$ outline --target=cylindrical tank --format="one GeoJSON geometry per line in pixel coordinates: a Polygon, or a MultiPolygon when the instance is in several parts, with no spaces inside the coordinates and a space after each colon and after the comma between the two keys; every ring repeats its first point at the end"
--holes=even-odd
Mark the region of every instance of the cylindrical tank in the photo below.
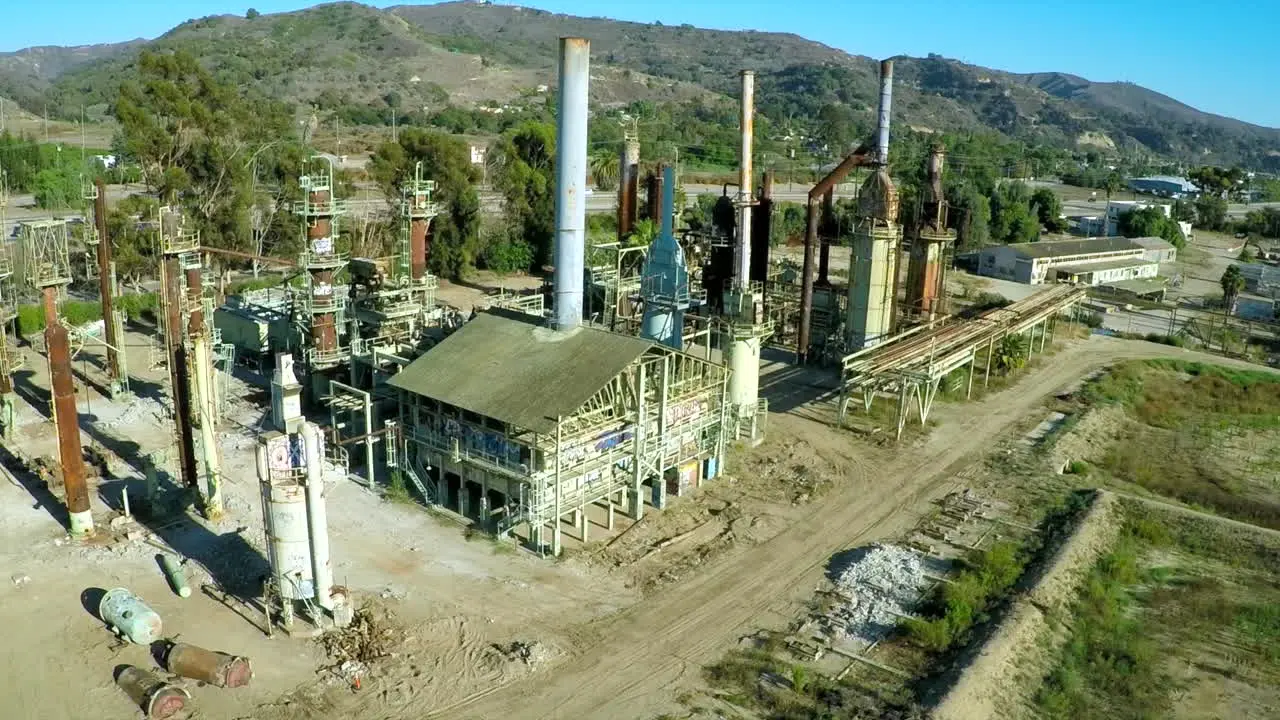
{"type": "Polygon", "coordinates": [[[174,592],[183,598],[191,597],[191,590],[186,578],[185,574],[176,559],[167,554],[163,554],[160,561],[163,570],[166,577],[169,581],[174,592]]]}
{"type": "Polygon", "coordinates": [[[323,441],[320,429],[315,423],[305,422],[301,429],[306,460],[306,485],[310,546],[315,596],[315,602],[325,610],[332,611],[334,606],[331,596],[332,574],[327,527],[327,517],[324,498],[323,441]]]}
{"type": "Polygon", "coordinates": [[[218,687],[235,688],[248,685],[253,676],[250,661],[246,658],[226,654],[183,643],[175,643],[169,651],[166,658],[166,665],[170,672],[218,687]]]}
{"type": "Polygon", "coordinates": [[[162,637],[162,621],[160,616],[126,588],[117,588],[106,592],[99,605],[99,616],[114,631],[135,644],[148,645],[162,637]]]}
{"type": "Polygon", "coordinates": [[[305,487],[294,479],[285,479],[261,484],[265,503],[269,553],[273,575],[281,598],[287,600],[312,599],[314,595],[305,487]]]}
{"type": "Polygon", "coordinates": [[[126,666],[117,674],[116,683],[151,720],[167,720],[183,710],[190,697],[186,690],[166,683],[150,672],[134,666],[126,666]]]}

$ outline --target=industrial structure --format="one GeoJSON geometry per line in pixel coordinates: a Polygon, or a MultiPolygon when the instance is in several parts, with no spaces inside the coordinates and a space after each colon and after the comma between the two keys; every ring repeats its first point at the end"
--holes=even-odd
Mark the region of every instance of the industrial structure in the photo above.
{"type": "Polygon", "coordinates": [[[950,254],[957,234],[947,226],[948,209],[943,191],[942,177],[945,149],[936,144],[930,153],[927,169],[928,182],[926,199],[919,217],[913,228],[906,286],[905,309],[914,319],[928,323],[946,313],[946,275],[951,262],[950,254]]]}
{"type": "Polygon", "coordinates": [[[1086,295],[1084,288],[1059,285],[1007,306],[987,311],[972,320],[958,321],[946,320],[899,334],[874,347],[852,353],[842,359],[839,398],[840,423],[845,421],[849,403],[857,397],[868,412],[877,396],[884,395],[896,396],[898,403],[896,424],[897,436],[901,437],[913,403],[922,424],[926,422],[943,380],[952,373],[965,368],[966,398],[971,394],[974,377],[981,370],[985,384],[989,382],[996,346],[1006,336],[1026,336],[1024,347],[1028,358],[1038,342],[1042,352],[1060,317],[1071,317],[1086,295]],[[980,370],[976,364],[981,351],[984,364],[980,370]]]}
{"type": "Polygon", "coordinates": [[[1095,285],[1140,278],[1154,278],[1158,273],[1160,258],[1168,257],[1167,248],[1150,242],[1140,243],[1128,238],[1112,237],[1080,240],[1047,241],[988,247],[977,252],[977,272],[982,275],[1031,284],[1066,282],[1095,285]]]}

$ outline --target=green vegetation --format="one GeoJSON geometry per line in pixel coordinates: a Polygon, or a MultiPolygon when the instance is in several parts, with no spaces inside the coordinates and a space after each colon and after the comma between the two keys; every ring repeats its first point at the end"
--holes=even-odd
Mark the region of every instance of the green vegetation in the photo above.
{"type": "Polygon", "coordinates": [[[1100,460],[1099,467],[1121,481],[1133,483],[1156,493],[1262,526],[1280,529],[1280,504],[1266,483],[1258,484],[1270,466],[1268,447],[1280,425],[1280,376],[1262,371],[1243,370],[1171,360],[1127,362],[1085,387],[1084,396],[1091,403],[1124,405],[1132,418],[1100,460]],[[1257,437],[1261,446],[1253,452],[1247,446],[1230,449],[1229,444],[1240,438],[1257,437]]]}
{"type": "MultiPolygon", "coordinates": [[[[241,95],[235,87],[219,81],[190,52],[154,53],[144,51],[138,58],[136,77],[121,84],[113,112],[121,127],[120,145],[126,154],[140,163],[146,184],[155,191],[163,204],[180,206],[206,244],[240,250],[250,250],[252,206],[266,201],[256,195],[259,181],[282,188],[278,203],[297,196],[297,178],[302,168],[300,147],[290,141],[294,124],[288,107],[271,99],[241,95]]],[[[282,224],[289,213],[276,213],[282,224]]],[[[271,230],[283,234],[283,226],[271,230]]]]}
{"type": "Polygon", "coordinates": [[[508,256],[527,257],[531,259],[527,269],[533,269],[550,263],[554,236],[554,186],[555,130],[553,126],[540,123],[526,123],[500,138],[491,151],[498,159],[498,169],[495,173],[494,185],[503,194],[505,215],[510,231],[504,242],[511,248],[508,256]],[[517,246],[528,245],[527,251],[517,246]]]}
{"type": "Polygon", "coordinates": [[[91,155],[102,151],[93,151],[54,144],[42,144],[28,138],[19,138],[6,131],[0,134],[0,179],[11,193],[33,193],[37,207],[48,209],[70,209],[83,207],[85,190],[95,177],[105,174],[103,168],[92,160],[91,155]]]}
{"type": "Polygon", "coordinates": [[[1228,309],[1228,312],[1234,314],[1239,296],[1245,288],[1246,281],[1238,265],[1230,265],[1220,278],[1220,285],[1223,291],[1223,306],[1228,309]]]}
{"type": "MultiPolygon", "coordinates": [[[[115,299],[115,308],[124,314],[128,320],[138,320],[145,317],[155,321],[158,308],[158,297],[153,293],[139,293],[120,296],[115,299]]],[[[60,305],[61,315],[67,325],[79,326],[102,318],[101,302],[95,301],[83,301],[67,300],[60,305]]],[[[17,326],[20,336],[30,336],[45,330],[45,319],[42,305],[37,304],[18,305],[17,326]]]]}
{"type": "MultiPolygon", "coordinates": [[[[1176,699],[1198,681],[1223,690],[1228,695],[1273,689],[1280,665],[1280,593],[1269,577],[1278,556],[1276,548],[1255,536],[1206,521],[1176,517],[1132,503],[1126,503],[1126,521],[1117,545],[1094,565],[1070,614],[1071,633],[1055,665],[1034,697],[1037,708],[1047,718],[1101,717],[1138,720],[1171,717],[1176,699]]],[[[1219,701],[1219,708],[1234,704],[1229,696],[1219,701]]]]}
{"type": "Polygon", "coordinates": [[[1171,217],[1166,217],[1160,208],[1148,207],[1131,211],[1120,216],[1118,229],[1121,235],[1132,238],[1145,237],[1160,237],[1181,250],[1186,244],[1186,239],[1176,221],[1171,217]]]}
{"type": "Polygon", "coordinates": [[[933,653],[941,653],[966,642],[974,625],[986,620],[988,610],[1006,595],[1022,574],[1026,560],[1021,543],[1004,539],[985,550],[971,552],[964,562],[963,569],[944,584],[921,612],[921,617],[906,618],[901,626],[912,642],[933,653]]]}
{"type": "MultiPolygon", "coordinates": [[[[484,252],[480,231],[480,203],[476,184],[479,180],[479,171],[470,162],[469,147],[464,141],[441,133],[410,128],[400,133],[396,143],[384,143],[376,151],[369,164],[369,174],[386,197],[398,201],[404,190],[413,179],[417,163],[422,163],[422,178],[433,179],[437,186],[433,198],[441,207],[441,213],[431,222],[434,229],[429,257],[430,269],[439,276],[456,280],[474,268],[484,252]]],[[[397,237],[402,231],[400,218],[395,216],[383,230],[387,238],[397,237]]]]}

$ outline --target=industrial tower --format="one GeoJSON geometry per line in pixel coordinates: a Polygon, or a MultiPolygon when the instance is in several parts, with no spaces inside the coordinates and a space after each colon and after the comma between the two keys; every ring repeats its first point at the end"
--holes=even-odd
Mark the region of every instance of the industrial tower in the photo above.
{"type": "Polygon", "coordinates": [[[945,151],[941,145],[934,145],[927,162],[928,190],[919,221],[915,225],[911,245],[905,299],[908,311],[914,318],[922,322],[931,322],[946,312],[945,280],[948,254],[957,235],[947,225],[948,208],[943,191],[942,179],[945,151]]]}
{"type": "Polygon", "coordinates": [[[748,437],[754,445],[763,440],[763,415],[765,411],[759,400],[760,355],[762,342],[771,333],[771,325],[765,317],[763,284],[751,281],[751,237],[754,177],[752,164],[753,144],[754,72],[744,70],[741,74],[741,141],[737,203],[735,269],[733,282],[724,295],[725,322],[722,348],[727,351],[726,364],[729,368],[728,397],[732,410],[734,437],[748,437]]]}

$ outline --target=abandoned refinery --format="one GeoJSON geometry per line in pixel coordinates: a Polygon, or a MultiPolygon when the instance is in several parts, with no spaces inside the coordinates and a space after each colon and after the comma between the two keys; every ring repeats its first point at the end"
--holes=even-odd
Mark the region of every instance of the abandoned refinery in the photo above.
{"type": "Polygon", "coordinates": [[[6,718],[378,719],[1265,718],[1280,717],[1280,325],[1269,278],[1270,182],[1265,127],[1226,149],[1147,148],[1107,116],[992,70],[960,95],[934,91],[942,65],[959,74],[986,70],[939,57],[858,58],[796,36],[629,23],[475,1],[378,9],[350,3],[190,20],[154,41],[0,53],[0,612],[0,705],[6,718]],[[966,102],[990,90],[1022,115],[991,133],[969,124],[966,102]],[[1070,111],[1078,139],[1045,128],[1070,111]]]}

